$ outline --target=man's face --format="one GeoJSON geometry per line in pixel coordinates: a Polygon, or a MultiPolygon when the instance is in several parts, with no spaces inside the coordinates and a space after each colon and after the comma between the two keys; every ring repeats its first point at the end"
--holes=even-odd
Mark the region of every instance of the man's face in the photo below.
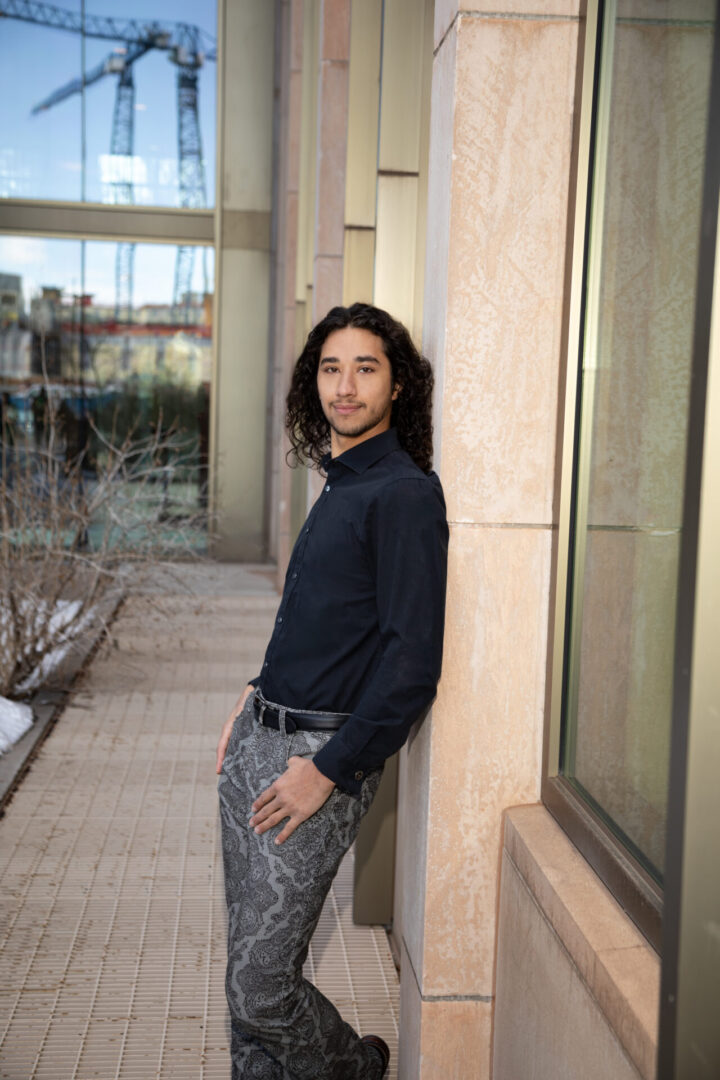
{"type": "Polygon", "coordinates": [[[392,402],[397,396],[399,388],[393,386],[391,365],[384,351],[382,340],[369,330],[352,327],[347,327],[330,333],[322,347],[317,376],[317,386],[321,406],[331,428],[331,451],[334,456],[390,427],[392,402]]]}

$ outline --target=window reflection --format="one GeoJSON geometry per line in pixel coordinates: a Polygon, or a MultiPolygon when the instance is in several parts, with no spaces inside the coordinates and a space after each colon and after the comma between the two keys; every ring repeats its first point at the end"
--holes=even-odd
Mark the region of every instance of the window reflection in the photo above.
{"type": "Polygon", "coordinates": [[[582,382],[582,410],[575,531],[574,586],[564,770],[657,880],[663,877],[677,579],[684,490],[684,468],[713,26],[707,18],[680,20],[680,14],[697,15],[686,5],[657,4],[657,19],[647,20],[641,0],[627,0],[611,31],[613,63],[598,91],[609,101],[607,131],[596,161],[595,190],[602,193],[594,209],[582,382]]]}
{"type": "MultiPolygon", "coordinates": [[[[135,272],[132,304],[118,312],[117,251],[125,246],[109,243],[0,237],[0,379],[7,436],[15,449],[43,446],[46,395],[51,395],[62,419],[64,451],[69,459],[83,452],[91,469],[106,440],[142,439],[171,433],[178,453],[165,453],[157,496],[167,517],[193,517],[207,504],[208,444],[212,333],[212,254],[210,250],[146,244],[133,245],[135,272]],[[193,256],[186,276],[187,288],[174,303],[178,256],[188,252],[193,256]]],[[[204,532],[196,537],[196,546],[205,545],[204,532]]]]}
{"type": "Polygon", "coordinates": [[[198,5],[188,0],[155,0],[150,8],[137,0],[86,10],[83,23],[78,0],[68,0],[62,7],[15,2],[0,35],[0,96],[14,108],[5,110],[0,141],[0,196],[190,207],[212,206],[214,189],[216,5],[198,5]]]}

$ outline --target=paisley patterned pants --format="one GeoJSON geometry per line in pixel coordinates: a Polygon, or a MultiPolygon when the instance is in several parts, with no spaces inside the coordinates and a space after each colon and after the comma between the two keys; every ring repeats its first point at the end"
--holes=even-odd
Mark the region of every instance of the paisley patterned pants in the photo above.
{"type": "Polygon", "coordinates": [[[300,731],[290,734],[264,727],[256,723],[251,694],[233,729],[218,786],[220,806],[228,920],[228,955],[226,990],[231,1018],[232,1080],[379,1080],[382,1066],[377,1052],[363,1043],[330,1002],[301,974],[309,943],[339,864],[350,846],[377,789],[382,770],[367,775],[360,799],[335,789],[321,809],[301,825],[281,846],[273,843],[283,824],[257,836],[248,825],[253,800],[285,770],[289,756],[313,757],[332,733],[300,731]]]}

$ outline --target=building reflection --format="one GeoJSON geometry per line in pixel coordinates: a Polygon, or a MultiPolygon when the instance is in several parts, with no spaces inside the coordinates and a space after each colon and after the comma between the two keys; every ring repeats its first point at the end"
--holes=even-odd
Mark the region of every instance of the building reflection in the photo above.
{"type": "Polygon", "coordinates": [[[181,449],[182,468],[173,469],[172,454],[165,453],[163,504],[170,501],[169,485],[174,483],[197,508],[207,506],[207,489],[212,332],[212,293],[186,293],[179,308],[183,322],[178,322],[173,304],[145,302],[131,311],[132,322],[117,321],[114,305],[98,302],[91,292],[74,293],[54,284],[42,285],[26,304],[22,275],[0,272],[0,380],[6,445],[39,449],[45,444],[48,398],[53,402],[67,460],[83,455],[84,465],[91,473],[103,443],[172,435],[181,449]]]}

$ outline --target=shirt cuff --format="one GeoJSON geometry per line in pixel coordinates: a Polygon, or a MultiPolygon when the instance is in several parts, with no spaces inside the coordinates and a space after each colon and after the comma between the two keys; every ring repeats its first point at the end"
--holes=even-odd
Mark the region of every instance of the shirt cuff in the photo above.
{"type": "Polygon", "coordinates": [[[313,759],[314,764],[322,774],[335,783],[337,787],[358,798],[362,791],[362,783],[366,775],[365,771],[359,768],[345,767],[337,760],[338,756],[332,746],[334,740],[332,739],[317,752],[313,759]]]}

